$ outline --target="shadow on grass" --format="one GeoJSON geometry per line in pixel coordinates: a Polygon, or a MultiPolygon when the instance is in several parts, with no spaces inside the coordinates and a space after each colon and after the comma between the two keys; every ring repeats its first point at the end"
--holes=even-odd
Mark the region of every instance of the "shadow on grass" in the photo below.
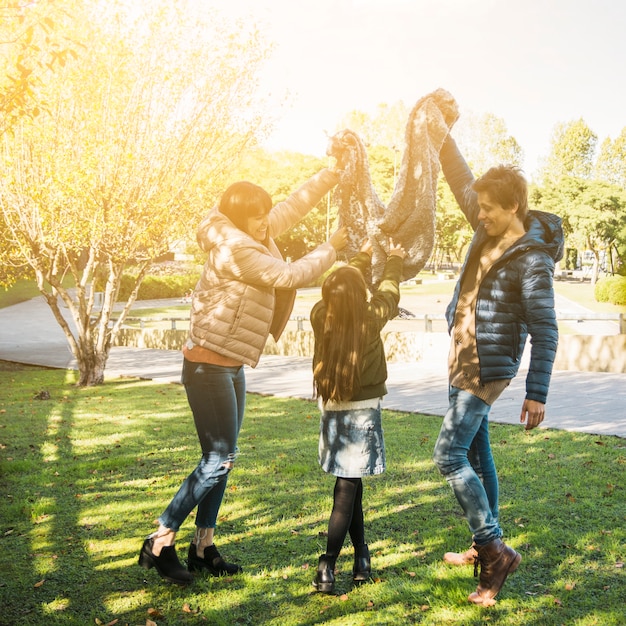
{"type": "MultiPolygon", "coordinates": [[[[243,564],[244,575],[221,579],[200,577],[187,589],[164,584],[154,570],[147,572],[136,565],[141,542],[199,457],[197,440],[182,386],[118,380],[98,388],[77,389],[60,373],[19,372],[3,375],[0,421],[2,483],[0,565],[5,575],[0,583],[1,624],[83,625],[96,623],[145,624],[148,617],[158,624],[298,624],[483,624],[530,625],[620,623],[623,582],[625,504],[622,477],[625,454],[619,439],[550,431],[525,432],[512,426],[492,425],[494,452],[502,480],[501,519],[508,540],[525,557],[519,570],[508,580],[493,610],[468,605],[466,596],[476,587],[471,568],[448,568],[439,561],[445,549],[465,550],[470,540],[466,524],[449,488],[429,460],[441,418],[384,412],[388,473],[363,480],[366,534],[372,553],[375,582],[353,589],[351,581],[352,551],[348,540],[338,562],[337,596],[316,594],[311,585],[319,554],[324,551],[334,482],[317,464],[318,411],[314,403],[250,395],[240,441],[241,455],[230,478],[215,540],[225,558],[243,564]],[[33,400],[43,385],[50,391],[51,400],[33,400]]],[[[193,515],[178,534],[182,560],[193,532],[193,515]]]]}

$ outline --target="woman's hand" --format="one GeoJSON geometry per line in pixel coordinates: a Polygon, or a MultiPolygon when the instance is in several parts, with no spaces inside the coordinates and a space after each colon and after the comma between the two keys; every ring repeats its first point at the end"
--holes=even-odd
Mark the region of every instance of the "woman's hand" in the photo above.
{"type": "Polygon", "coordinates": [[[328,241],[335,249],[337,251],[343,249],[346,245],[348,241],[348,234],[347,227],[343,226],[335,231],[330,237],[328,241]]]}
{"type": "Polygon", "coordinates": [[[397,256],[403,259],[405,258],[406,252],[403,247],[399,244],[395,244],[391,238],[389,240],[389,251],[388,256],[397,256]]]}

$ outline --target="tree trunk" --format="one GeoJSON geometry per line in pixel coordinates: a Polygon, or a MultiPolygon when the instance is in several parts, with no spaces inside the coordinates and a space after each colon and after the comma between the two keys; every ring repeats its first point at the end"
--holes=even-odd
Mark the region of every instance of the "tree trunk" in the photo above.
{"type": "Polygon", "coordinates": [[[93,386],[102,384],[104,380],[104,372],[108,356],[108,349],[104,352],[99,352],[93,350],[82,351],[77,357],[79,376],[78,386],[93,386]]]}

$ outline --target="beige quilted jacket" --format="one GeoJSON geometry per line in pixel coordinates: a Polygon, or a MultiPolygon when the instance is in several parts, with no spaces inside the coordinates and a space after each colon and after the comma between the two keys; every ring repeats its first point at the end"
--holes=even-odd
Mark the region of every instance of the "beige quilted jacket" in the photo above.
{"type": "Polygon", "coordinates": [[[292,309],[296,289],[310,284],[332,266],[336,259],[336,251],[330,243],[325,243],[300,259],[291,263],[285,263],[273,239],[285,232],[305,216],[337,182],[337,175],[329,169],[323,169],[283,202],[278,203],[269,214],[269,249],[236,227],[215,207],[200,224],[197,234],[198,244],[207,254],[207,259],[193,295],[188,348],[198,345],[251,366],[256,367],[270,332],[277,339],[283,331],[292,309]]]}

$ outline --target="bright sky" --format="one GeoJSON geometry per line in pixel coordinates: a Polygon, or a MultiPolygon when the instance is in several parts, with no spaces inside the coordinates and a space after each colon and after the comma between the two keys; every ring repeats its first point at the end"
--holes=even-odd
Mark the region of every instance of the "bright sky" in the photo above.
{"type": "Polygon", "coordinates": [[[321,156],[325,153],[327,131],[332,132],[344,115],[355,108],[372,113],[380,102],[390,104],[402,100],[410,108],[421,97],[440,86],[452,93],[459,104],[461,115],[491,113],[502,119],[525,152],[524,168],[529,177],[548,153],[554,125],[582,118],[598,136],[598,145],[608,136],[614,140],[626,125],[626,37],[626,3],[615,0],[212,0],[211,4],[230,11],[258,16],[277,48],[267,68],[266,84],[277,96],[288,90],[292,100],[267,145],[271,149],[288,149],[321,156]]]}

